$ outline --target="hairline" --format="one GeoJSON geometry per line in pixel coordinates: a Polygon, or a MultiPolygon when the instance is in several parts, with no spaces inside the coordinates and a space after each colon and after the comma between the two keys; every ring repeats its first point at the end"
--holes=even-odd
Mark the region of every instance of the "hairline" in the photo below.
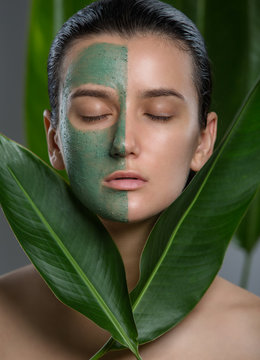
{"type": "Polygon", "coordinates": [[[154,35],[160,37],[165,41],[169,43],[174,44],[181,52],[188,53],[191,58],[192,64],[192,81],[197,95],[198,109],[198,120],[201,130],[203,127],[200,120],[200,91],[198,87],[198,81],[196,73],[196,63],[192,51],[189,47],[185,42],[185,41],[176,37],[175,38],[173,34],[169,35],[162,30],[161,32],[159,29],[153,30],[145,29],[143,30],[139,29],[131,32],[122,32],[114,30],[104,30],[95,32],[88,34],[81,34],[77,36],[70,41],[64,46],[63,51],[60,58],[60,64],[58,74],[58,92],[57,96],[58,100],[58,118],[55,126],[56,128],[59,126],[60,118],[60,100],[62,92],[61,91],[64,85],[65,78],[68,68],[66,68],[66,72],[63,71],[64,63],[66,57],[76,44],[82,40],[91,40],[103,35],[119,36],[123,39],[127,40],[131,39],[135,37],[145,37],[150,35],[154,35]],[[64,78],[62,80],[62,73],[64,74],[64,78]]]}

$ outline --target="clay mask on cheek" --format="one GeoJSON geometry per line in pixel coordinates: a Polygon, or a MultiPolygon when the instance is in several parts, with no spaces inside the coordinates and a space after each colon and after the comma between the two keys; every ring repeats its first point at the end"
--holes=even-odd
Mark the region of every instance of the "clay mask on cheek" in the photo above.
{"type": "Polygon", "coordinates": [[[126,100],[127,74],[127,48],[123,46],[106,43],[96,43],[83,50],[69,68],[65,81],[63,90],[60,115],[60,132],[66,168],[72,188],[74,192],[82,203],[94,213],[104,218],[124,222],[128,221],[128,204],[127,191],[119,191],[105,187],[102,183],[105,177],[115,171],[126,169],[126,161],[124,157],[120,156],[110,156],[114,146],[120,149],[120,153],[124,153],[125,141],[125,122],[126,100]],[[109,127],[92,131],[81,131],[72,126],[67,115],[67,111],[68,97],[72,89],[84,84],[91,84],[96,84],[115,89],[118,94],[120,105],[120,113],[116,123],[109,127]]]}

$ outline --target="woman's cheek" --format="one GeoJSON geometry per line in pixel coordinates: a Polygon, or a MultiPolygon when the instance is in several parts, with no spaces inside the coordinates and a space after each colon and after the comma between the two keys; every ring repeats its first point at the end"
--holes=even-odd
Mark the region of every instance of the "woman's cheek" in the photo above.
{"type": "Polygon", "coordinates": [[[66,166],[71,186],[73,191],[80,201],[90,210],[101,217],[112,220],[125,222],[128,221],[128,200],[126,191],[117,191],[108,188],[102,185],[104,178],[112,172],[120,170],[124,170],[126,166],[124,158],[119,159],[115,159],[109,155],[114,132],[116,125],[106,129],[95,131],[90,131],[84,132],[74,128],[66,118],[66,123],[61,126],[61,135],[66,166]]]}

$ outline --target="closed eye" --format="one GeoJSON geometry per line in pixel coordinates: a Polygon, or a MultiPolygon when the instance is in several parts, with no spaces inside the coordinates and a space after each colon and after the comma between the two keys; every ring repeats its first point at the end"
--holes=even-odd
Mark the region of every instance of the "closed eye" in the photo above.
{"type": "Polygon", "coordinates": [[[165,116],[159,115],[155,115],[148,113],[143,114],[145,115],[151,119],[157,121],[166,121],[171,119],[172,117],[172,115],[165,116]]]}
{"type": "Polygon", "coordinates": [[[91,116],[81,116],[82,119],[86,122],[92,122],[99,121],[103,119],[105,119],[109,116],[113,114],[101,114],[103,115],[91,116]]]}

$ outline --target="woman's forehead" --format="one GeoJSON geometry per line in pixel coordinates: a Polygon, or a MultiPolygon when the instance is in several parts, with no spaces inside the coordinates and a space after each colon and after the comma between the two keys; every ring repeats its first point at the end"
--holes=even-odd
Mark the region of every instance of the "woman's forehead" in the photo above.
{"type": "Polygon", "coordinates": [[[103,43],[119,45],[127,46],[127,41],[122,38],[122,37],[115,35],[112,36],[108,35],[98,35],[92,36],[94,35],[90,36],[82,37],[81,38],[73,40],[69,47],[66,51],[62,61],[62,74],[63,76],[67,73],[68,69],[73,62],[75,62],[80,55],[80,53],[87,49],[89,47],[94,44],[103,43]]]}
{"type": "Polygon", "coordinates": [[[94,43],[82,49],[70,65],[66,75],[65,86],[69,86],[71,88],[76,88],[84,84],[95,84],[113,88],[123,88],[126,86],[128,51],[126,46],[110,43],[94,43]]]}
{"type": "Polygon", "coordinates": [[[188,52],[183,51],[171,41],[164,39],[157,35],[135,36],[129,39],[123,38],[117,35],[100,35],[95,37],[79,39],[75,41],[68,51],[64,60],[62,71],[63,79],[63,84],[70,82],[70,86],[75,87],[89,83],[97,84],[112,87],[123,86],[122,81],[125,81],[125,88],[128,84],[128,90],[138,85],[145,88],[160,87],[170,87],[173,85],[178,86],[180,91],[187,92],[187,96],[196,96],[196,90],[193,81],[193,66],[192,59],[188,52]]]}

